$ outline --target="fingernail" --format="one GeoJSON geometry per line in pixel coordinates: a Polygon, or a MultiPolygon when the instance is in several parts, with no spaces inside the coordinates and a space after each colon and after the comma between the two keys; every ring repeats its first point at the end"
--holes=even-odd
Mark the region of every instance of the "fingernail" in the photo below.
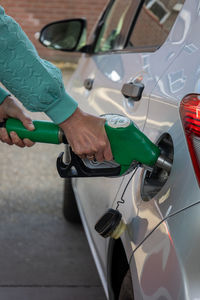
{"type": "Polygon", "coordinates": [[[33,123],[29,123],[28,126],[29,129],[32,130],[36,128],[34,126],[33,123]]]}

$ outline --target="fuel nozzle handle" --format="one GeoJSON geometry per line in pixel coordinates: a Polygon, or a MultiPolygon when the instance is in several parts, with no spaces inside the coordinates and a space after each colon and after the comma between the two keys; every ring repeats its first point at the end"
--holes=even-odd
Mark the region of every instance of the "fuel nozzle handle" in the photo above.
{"type": "Polygon", "coordinates": [[[51,122],[43,120],[34,120],[33,122],[35,129],[36,130],[31,131],[27,130],[19,119],[9,118],[2,122],[0,123],[0,127],[5,127],[9,135],[11,131],[12,131],[16,132],[21,139],[27,138],[33,141],[34,142],[40,142],[45,143],[58,144],[63,143],[61,142],[67,143],[67,141],[62,131],[59,127],[59,126],[51,122]]]}

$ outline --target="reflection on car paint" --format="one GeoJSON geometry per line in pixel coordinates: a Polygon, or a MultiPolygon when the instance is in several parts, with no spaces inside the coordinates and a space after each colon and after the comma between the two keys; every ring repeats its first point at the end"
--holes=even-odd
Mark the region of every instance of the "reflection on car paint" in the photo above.
{"type": "Polygon", "coordinates": [[[180,289],[181,287],[180,282],[181,274],[177,255],[176,254],[174,246],[173,241],[168,230],[167,224],[164,221],[163,226],[158,227],[154,232],[153,237],[154,244],[152,245],[144,243],[142,247],[144,252],[148,253],[145,258],[144,265],[142,269],[141,277],[141,284],[144,294],[152,299],[157,299],[164,298],[162,299],[172,300],[179,299],[180,289]],[[153,248],[157,248],[156,252],[151,251],[150,247],[153,248]],[[150,275],[153,271],[154,276],[150,275]]]}
{"type": "Polygon", "coordinates": [[[148,80],[151,80],[152,78],[150,65],[150,61],[149,60],[150,56],[149,54],[145,55],[144,54],[142,55],[143,61],[143,70],[147,72],[148,76],[148,80]]]}
{"type": "Polygon", "coordinates": [[[158,203],[161,204],[163,203],[169,198],[171,189],[169,188],[164,195],[160,196],[162,197],[158,199],[158,203]]]}
{"type": "Polygon", "coordinates": [[[118,73],[114,70],[109,74],[106,74],[108,77],[109,78],[113,81],[116,82],[120,80],[120,77],[118,73]]]}
{"type": "Polygon", "coordinates": [[[176,42],[178,44],[183,43],[190,29],[191,21],[191,13],[188,11],[183,9],[180,13],[180,16],[184,23],[184,27],[182,23],[181,26],[183,30],[183,34],[180,40],[176,42]]]}
{"type": "Polygon", "coordinates": [[[115,82],[117,82],[121,80],[124,76],[124,69],[122,59],[120,55],[98,55],[94,57],[94,61],[97,67],[97,69],[101,71],[104,76],[115,82]]]}
{"type": "Polygon", "coordinates": [[[184,69],[180,70],[179,71],[168,74],[168,77],[169,85],[171,93],[175,93],[181,90],[184,86],[187,79],[187,78],[184,74],[184,69]]]}
{"type": "Polygon", "coordinates": [[[148,224],[148,220],[144,218],[142,218],[138,216],[135,216],[127,225],[127,229],[129,236],[130,240],[137,246],[145,237],[147,232],[148,224]]]}
{"type": "Polygon", "coordinates": [[[168,63],[175,55],[175,52],[170,52],[167,56],[166,58],[168,63]]]}
{"type": "Polygon", "coordinates": [[[191,44],[185,45],[184,50],[185,51],[190,54],[194,53],[195,52],[199,49],[197,46],[192,43],[191,44]]]}
{"type": "Polygon", "coordinates": [[[200,93],[200,78],[199,78],[196,83],[195,87],[194,91],[195,89],[195,93],[200,93]]]}
{"type": "Polygon", "coordinates": [[[156,77],[157,85],[158,86],[161,93],[167,97],[168,96],[168,92],[166,88],[165,89],[165,85],[162,79],[158,80],[160,79],[156,77]]]}

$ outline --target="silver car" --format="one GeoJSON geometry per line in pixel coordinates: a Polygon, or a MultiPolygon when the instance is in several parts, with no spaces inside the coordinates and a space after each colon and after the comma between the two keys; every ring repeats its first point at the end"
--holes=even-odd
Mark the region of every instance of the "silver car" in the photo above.
{"type": "Polygon", "coordinates": [[[65,179],[64,216],[71,221],[77,221],[80,215],[97,268],[104,288],[107,299],[134,300],[146,299],[191,300],[200,299],[200,263],[198,258],[200,253],[200,82],[200,0],[111,0],[98,21],[86,43],[86,20],[79,19],[60,21],[48,25],[41,31],[40,40],[45,46],[58,50],[80,52],[82,53],[78,66],[69,83],[67,89],[85,111],[98,115],[109,113],[121,114],[130,118],[149,139],[158,145],[163,153],[173,162],[171,172],[166,172],[158,168],[148,169],[142,166],[134,173],[115,178],[81,178],[65,179]],[[117,203],[126,223],[126,229],[119,239],[103,238],[95,231],[94,227],[99,218],[110,208],[116,209],[117,203]],[[139,81],[144,87],[141,97],[133,96],[133,88],[139,81]]]}

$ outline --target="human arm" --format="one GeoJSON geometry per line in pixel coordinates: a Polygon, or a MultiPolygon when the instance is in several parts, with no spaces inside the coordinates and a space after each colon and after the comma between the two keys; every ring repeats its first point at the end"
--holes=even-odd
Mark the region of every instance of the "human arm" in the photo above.
{"type": "Polygon", "coordinates": [[[68,118],[77,109],[77,103],[65,90],[60,70],[49,62],[40,58],[35,48],[17,22],[9,16],[6,15],[4,10],[0,5],[0,80],[5,87],[30,111],[40,111],[44,112],[52,119],[54,123],[59,124],[68,118]]]}
{"type": "Polygon", "coordinates": [[[0,5],[0,66],[1,70],[0,75],[0,80],[7,89],[20,100],[27,109],[31,111],[42,111],[46,113],[54,123],[58,124],[63,129],[65,134],[75,153],[81,156],[91,155],[95,154],[98,161],[104,158],[108,160],[112,158],[109,142],[106,135],[104,127],[104,120],[94,116],[85,113],[80,110],[76,102],[65,90],[60,70],[49,62],[40,58],[35,48],[21,28],[13,19],[5,14],[4,10],[0,5]]]}

